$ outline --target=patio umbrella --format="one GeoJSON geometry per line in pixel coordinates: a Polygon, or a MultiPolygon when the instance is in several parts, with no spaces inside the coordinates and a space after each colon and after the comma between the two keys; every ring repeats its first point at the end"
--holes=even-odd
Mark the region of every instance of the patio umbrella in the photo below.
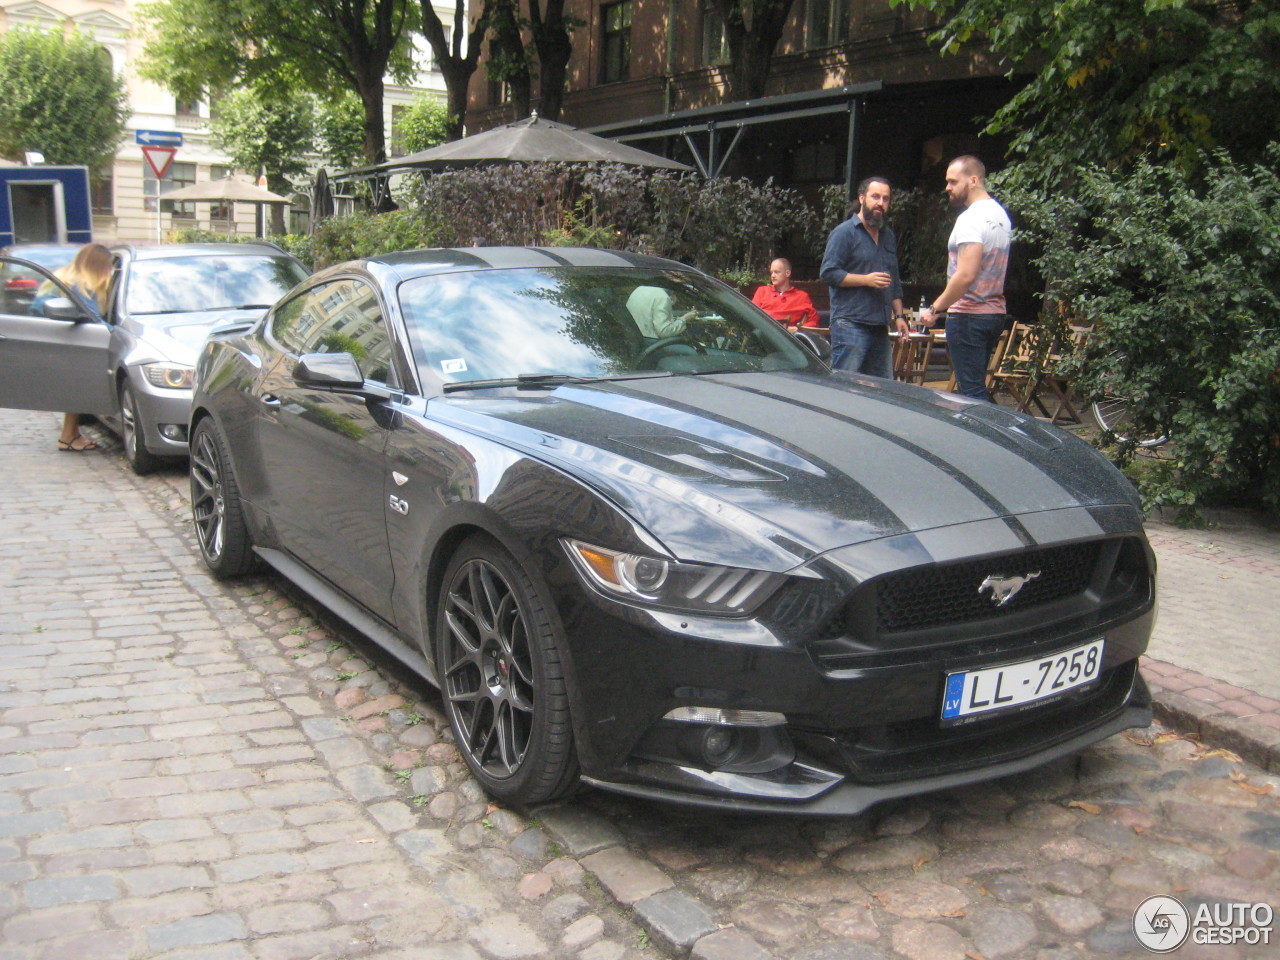
{"type": "Polygon", "coordinates": [[[226,177],[215,180],[200,182],[162,194],[160,200],[216,202],[220,201],[237,202],[247,202],[261,204],[287,204],[292,203],[288,198],[232,177],[226,177]]]}
{"type": "Polygon", "coordinates": [[[536,114],[528,118],[382,163],[371,169],[382,171],[413,169],[438,170],[506,162],[606,162],[683,171],[693,170],[689,166],[645,151],[584,132],[567,125],[539,118],[536,114]]]}

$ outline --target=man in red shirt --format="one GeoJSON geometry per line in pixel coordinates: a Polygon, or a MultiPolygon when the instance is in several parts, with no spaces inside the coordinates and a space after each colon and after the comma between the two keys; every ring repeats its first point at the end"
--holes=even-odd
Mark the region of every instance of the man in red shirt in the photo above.
{"type": "Polygon", "coordinates": [[[790,284],[792,269],[790,262],[783,257],[772,261],[770,268],[770,285],[759,287],[753,296],[752,302],[793,331],[799,326],[820,327],[820,318],[808,294],[790,284]]]}

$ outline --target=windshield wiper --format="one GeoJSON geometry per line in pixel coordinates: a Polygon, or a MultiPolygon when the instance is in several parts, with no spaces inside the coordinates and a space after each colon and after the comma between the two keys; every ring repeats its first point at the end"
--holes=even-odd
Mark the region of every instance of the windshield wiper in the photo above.
{"type": "Polygon", "coordinates": [[[443,389],[445,393],[459,391],[512,386],[522,389],[535,389],[558,386],[564,384],[588,383],[672,376],[669,371],[648,371],[646,372],[605,376],[581,376],[555,373],[537,374],[530,373],[518,374],[514,377],[452,382],[444,384],[443,389]]]}

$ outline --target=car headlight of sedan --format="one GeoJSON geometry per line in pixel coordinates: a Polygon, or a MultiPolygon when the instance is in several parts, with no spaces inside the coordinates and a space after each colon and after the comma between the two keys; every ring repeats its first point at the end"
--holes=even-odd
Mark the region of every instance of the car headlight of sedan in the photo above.
{"type": "Polygon", "coordinates": [[[684,563],[661,558],[612,550],[566,538],[563,543],[576,568],[589,584],[617,597],[647,605],[702,614],[739,616],[749,614],[778,588],[785,577],[770,572],[705,564],[684,563]]]}
{"type": "Polygon", "coordinates": [[[151,363],[142,366],[142,370],[148,382],[157,387],[171,389],[191,389],[193,385],[194,367],[179,364],[165,363],[151,363]]]}

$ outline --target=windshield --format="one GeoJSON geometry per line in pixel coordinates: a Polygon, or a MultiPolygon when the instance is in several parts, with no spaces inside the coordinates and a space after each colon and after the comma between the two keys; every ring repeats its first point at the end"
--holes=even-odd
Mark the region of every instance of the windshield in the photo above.
{"type": "Polygon", "coordinates": [[[271,306],[287,291],[307,277],[306,270],[290,258],[261,255],[228,255],[224,256],[197,256],[135,261],[130,267],[125,308],[130,315],[195,312],[212,310],[271,306]]]}
{"type": "Polygon", "coordinates": [[[618,376],[639,372],[678,374],[771,370],[819,370],[822,364],[777,324],[738,295],[692,271],[629,268],[559,267],[463,272],[413,279],[399,287],[400,304],[409,330],[415,360],[424,379],[448,384],[487,380],[522,380],[529,384],[542,375],[586,378],[618,376]]]}

